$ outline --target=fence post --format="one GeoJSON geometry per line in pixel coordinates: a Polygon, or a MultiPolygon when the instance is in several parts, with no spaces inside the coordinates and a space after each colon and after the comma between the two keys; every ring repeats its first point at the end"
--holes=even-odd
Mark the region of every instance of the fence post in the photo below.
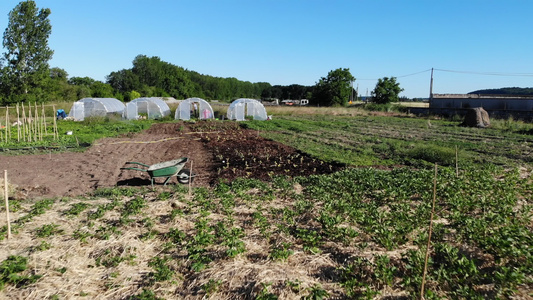
{"type": "Polygon", "coordinates": [[[7,229],[7,235],[8,239],[11,238],[11,234],[10,219],[9,211],[8,192],[8,185],[7,170],[4,170],[4,191],[5,207],[6,211],[7,229]]]}
{"type": "Polygon", "coordinates": [[[420,297],[421,300],[425,299],[424,296],[425,289],[425,285],[427,270],[427,266],[429,258],[430,248],[431,244],[431,240],[433,221],[435,210],[436,195],[437,179],[437,170],[438,168],[436,162],[435,165],[434,181],[433,188],[433,196],[432,207],[430,217],[429,227],[428,234],[428,239],[425,256],[424,266],[421,286],[420,297]]]}
{"type": "Polygon", "coordinates": [[[193,162],[191,159],[191,164],[189,177],[188,186],[188,191],[190,197],[192,193],[191,187],[193,167],[193,162]]]}

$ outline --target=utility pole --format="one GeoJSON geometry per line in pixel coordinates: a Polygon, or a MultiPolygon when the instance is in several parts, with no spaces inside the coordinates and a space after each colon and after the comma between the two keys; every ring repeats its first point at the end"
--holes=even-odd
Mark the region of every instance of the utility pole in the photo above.
{"type": "Polygon", "coordinates": [[[433,70],[434,70],[432,67],[431,72],[430,87],[430,91],[429,98],[430,102],[433,98],[433,70]]]}

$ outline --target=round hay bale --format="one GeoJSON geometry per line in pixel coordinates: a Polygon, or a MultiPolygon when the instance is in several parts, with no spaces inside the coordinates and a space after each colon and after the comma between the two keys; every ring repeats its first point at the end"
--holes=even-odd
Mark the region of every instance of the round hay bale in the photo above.
{"type": "Polygon", "coordinates": [[[482,128],[489,127],[490,125],[490,119],[488,114],[486,110],[485,110],[481,107],[477,107],[475,108],[470,108],[467,112],[465,116],[464,120],[461,126],[474,127],[482,128]]]}

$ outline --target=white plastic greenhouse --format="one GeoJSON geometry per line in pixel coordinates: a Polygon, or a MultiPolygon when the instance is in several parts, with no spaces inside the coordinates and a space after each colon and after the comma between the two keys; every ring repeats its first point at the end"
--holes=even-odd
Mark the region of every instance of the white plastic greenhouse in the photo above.
{"type": "Polygon", "coordinates": [[[214,119],[214,113],[212,108],[210,104],[206,100],[199,98],[189,98],[182,101],[179,105],[175,113],[175,119],[185,120],[189,120],[192,118],[196,118],[201,120],[206,119],[214,119]]]}
{"type": "Polygon", "coordinates": [[[227,118],[231,120],[244,121],[247,116],[251,117],[255,120],[267,120],[267,115],[266,110],[262,103],[253,99],[241,98],[233,101],[230,105],[227,111],[227,118]]]}
{"type": "Polygon", "coordinates": [[[159,119],[163,117],[169,116],[171,112],[169,106],[161,98],[153,97],[146,97],[144,98],[137,98],[127,103],[123,115],[124,118],[130,120],[139,118],[139,114],[147,114],[147,119],[159,119]]]}
{"type": "Polygon", "coordinates": [[[68,117],[72,118],[77,121],[83,121],[85,118],[95,116],[105,116],[109,114],[115,114],[122,115],[125,108],[125,106],[120,100],[113,98],[84,98],[75,102],[69,112],[68,117]]]}

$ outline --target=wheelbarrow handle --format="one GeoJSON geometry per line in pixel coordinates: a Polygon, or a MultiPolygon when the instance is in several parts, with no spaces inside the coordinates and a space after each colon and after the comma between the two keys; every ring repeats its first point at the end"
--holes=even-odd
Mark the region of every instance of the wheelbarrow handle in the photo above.
{"type": "Polygon", "coordinates": [[[135,164],[140,165],[146,167],[150,167],[150,165],[147,165],[143,163],[137,162],[127,162],[124,164],[135,164]]]}
{"type": "Polygon", "coordinates": [[[132,167],[128,168],[119,168],[122,170],[136,170],[145,172],[148,170],[132,167]]]}

